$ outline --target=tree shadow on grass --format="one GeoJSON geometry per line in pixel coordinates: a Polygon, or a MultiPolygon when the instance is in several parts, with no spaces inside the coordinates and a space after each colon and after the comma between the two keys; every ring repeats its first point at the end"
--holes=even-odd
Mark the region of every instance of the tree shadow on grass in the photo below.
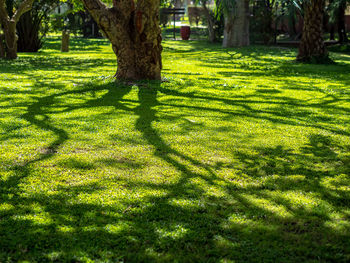
{"type": "MultiPolygon", "coordinates": [[[[160,107],[175,107],[200,110],[205,112],[221,111],[214,106],[204,107],[172,104],[158,100],[159,94],[170,94],[178,99],[206,100],[210,102],[220,101],[229,107],[243,103],[244,98],[233,100],[172,90],[163,87],[159,83],[139,84],[137,101],[124,98],[133,88],[120,84],[116,86],[110,83],[99,87],[88,87],[42,97],[28,106],[22,118],[39,128],[53,132],[56,138],[38,158],[14,167],[15,175],[0,182],[1,201],[4,206],[0,213],[0,261],[16,262],[22,260],[34,261],[77,262],[99,261],[106,262],[218,262],[222,261],[253,262],[347,262],[350,258],[349,227],[350,213],[345,208],[349,206],[348,192],[340,189],[348,182],[349,163],[348,156],[338,154],[349,151],[349,146],[339,146],[332,138],[317,134],[310,136],[308,144],[297,154],[281,145],[274,148],[257,148],[255,155],[234,150],[234,155],[244,167],[238,169],[236,164],[206,163],[176,149],[164,140],[154,125],[159,120],[158,112],[160,107]],[[70,138],[66,131],[51,124],[49,114],[56,113],[48,108],[59,98],[97,91],[108,91],[101,96],[73,105],[66,105],[60,113],[92,107],[113,107],[117,110],[127,112],[137,117],[135,128],[152,148],[153,155],[166,163],[165,169],[174,168],[180,176],[176,182],[162,184],[142,181],[122,182],[130,189],[139,188],[164,191],[163,195],[147,195],[139,199],[124,199],[114,205],[77,202],[79,194],[91,194],[109,186],[102,183],[82,183],[78,185],[61,186],[49,195],[39,191],[29,196],[23,195],[21,188],[22,179],[31,175],[31,166],[55,155],[58,149],[70,138]],[[218,176],[220,168],[235,169],[245,175],[241,178],[218,176]],[[40,206],[48,221],[40,223],[33,219],[35,206],[40,206]],[[306,194],[311,192],[319,198],[321,203],[306,194]],[[236,184],[241,179],[247,178],[247,184],[236,184]],[[136,107],[128,106],[125,102],[138,103],[136,107]],[[337,213],[338,217],[334,219],[331,213],[337,213]],[[258,183],[262,177],[266,181],[258,183]],[[293,203],[296,199],[301,203],[293,203]]],[[[285,123],[277,118],[278,110],[269,112],[273,117],[261,116],[249,106],[245,106],[243,112],[228,110],[228,115],[261,118],[278,123],[285,123]]],[[[290,120],[289,125],[303,125],[297,120],[290,120]]],[[[81,166],[85,165],[71,160],[69,165],[81,166]]],[[[291,106],[296,102],[286,101],[291,106]]]]}
{"type": "MultiPolygon", "coordinates": [[[[95,52],[98,51],[102,51],[101,46],[102,45],[106,46],[110,46],[110,43],[108,39],[91,39],[74,37],[70,39],[70,50],[73,51],[91,51],[95,52]]],[[[61,38],[59,37],[49,37],[44,40],[44,44],[43,49],[51,49],[59,51],[61,50],[61,38]]]]}
{"type": "MultiPolygon", "coordinates": [[[[45,76],[46,80],[50,79],[49,76],[57,71],[64,71],[68,72],[77,71],[88,71],[94,68],[99,68],[108,64],[112,65],[116,65],[116,59],[104,59],[87,57],[83,58],[77,57],[63,57],[51,56],[48,54],[43,55],[39,54],[38,55],[29,57],[21,57],[14,61],[0,60],[0,73],[11,73],[16,74],[16,76],[20,75],[21,77],[34,76],[36,75],[36,72],[45,71],[49,75],[45,76]]],[[[18,79],[17,77],[13,77],[14,79],[18,79]]],[[[6,78],[10,81],[11,79],[6,78]]],[[[54,77],[51,79],[55,79],[54,77]]]]}
{"type": "MultiPolygon", "coordinates": [[[[254,77],[265,77],[274,78],[280,80],[299,75],[307,75],[311,78],[326,80],[333,79],[345,86],[350,86],[350,81],[348,76],[350,69],[349,58],[343,57],[339,58],[340,61],[335,65],[306,65],[302,63],[295,63],[296,54],[294,49],[284,48],[275,48],[263,46],[253,46],[242,48],[222,48],[216,44],[209,44],[202,42],[193,41],[185,44],[181,43],[176,43],[170,46],[166,46],[165,49],[173,52],[175,56],[178,54],[182,56],[187,53],[191,53],[192,56],[199,54],[195,62],[202,67],[222,69],[218,74],[224,77],[229,77],[244,76],[245,78],[254,77]],[[202,56],[203,52],[205,52],[206,56],[202,56]],[[281,61],[281,57],[286,59],[281,61]]],[[[293,85],[300,84],[300,78],[293,85]]]]}

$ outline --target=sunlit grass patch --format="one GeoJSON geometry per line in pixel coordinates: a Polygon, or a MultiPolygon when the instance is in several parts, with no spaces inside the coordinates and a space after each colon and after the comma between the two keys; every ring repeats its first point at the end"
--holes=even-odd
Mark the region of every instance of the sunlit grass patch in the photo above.
{"type": "Polygon", "coordinates": [[[116,68],[116,59],[107,40],[73,39],[71,53],[59,53],[59,39],[47,39],[45,48],[39,54],[21,54],[17,61],[0,61],[0,261],[9,262],[69,262],[277,262],[346,262],[350,260],[350,191],[349,187],[350,173],[350,98],[349,87],[350,57],[344,54],[331,54],[337,65],[307,65],[295,63],[295,49],[254,46],[246,48],[226,49],[203,42],[165,41],[163,56],[163,82],[145,82],[129,86],[113,80],[116,68]]]}

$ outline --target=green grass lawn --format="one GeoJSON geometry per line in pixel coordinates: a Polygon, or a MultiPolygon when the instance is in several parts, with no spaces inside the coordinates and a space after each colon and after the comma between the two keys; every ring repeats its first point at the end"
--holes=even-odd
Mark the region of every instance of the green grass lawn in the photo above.
{"type": "MultiPolygon", "coordinates": [[[[191,40],[203,40],[207,41],[208,39],[207,27],[197,27],[194,25],[190,25],[191,28],[190,29],[191,32],[190,37],[191,40]]],[[[166,28],[162,27],[162,38],[165,40],[174,40],[174,27],[172,26],[167,26],[166,28]]],[[[180,33],[181,28],[180,26],[176,26],[175,31],[175,36],[177,40],[181,40],[181,31],[180,33]]]]}
{"type": "Polygon", "coordinates": [[[163,57],[165,83],[147,82],[132,86],[115,83],[112,77],[116,69],[116,59],[107,40],[73,40],[70,54],[61,54],[58,40],[49,39],[43,51],[37,54],[21,54],[17,61],[0,61],[0,262],[350,262],[350,55],[332,53],[337,65],[302,65],[294,62],[295,50],[254,46],[249,48],[227,49],[201,42],[165,41],[163,57]]]}

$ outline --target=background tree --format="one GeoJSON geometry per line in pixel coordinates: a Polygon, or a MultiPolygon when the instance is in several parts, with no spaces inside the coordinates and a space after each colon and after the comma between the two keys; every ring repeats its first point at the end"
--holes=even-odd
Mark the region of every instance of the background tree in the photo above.
{"type": "Polygon", "coordinates": [[[209,42],[215,42],[216,38],[215,33],[215,18],[214,13],[209,6],[209,5],[211,1],[207,0],[196,0],[195,3],[197,4],[201,4],[203,11],[205,17],[207,21],[208,34],[208,38],[209,42]]]}
{"type": "MultiPolygon", "coordinates": [[[[94,19],[93,19],[89,13],[89,12],[84,9],[85,10],[79,11],[79,13],[78,14],[81,19],[82,24],[81,25],[81,32],[84,38],[98,38],[102,37],[102,36],[98,28],[98,26],[94,19]]],[[[71,28],[68,29],[71,30],[71,28]]]]}
{"type": "Polygon", "coordinates": [[[247,46],[250,44],[249,33],[249,19],[250,15],[249,6],[249,0],[218,0],[217,4],[223,11],[225,19],[224,38],[223,43],[223,47],[232,47],[236,46],[240,47],[243,46],[247,46]]]}
{"type": "Polygon", "coordinates": [[[13,13],[7,11],[6,0],[0,0],[0,23],[2,27],[4,33],[2,37],[0,37],[0,51],[1,49],[0,55],[9,59],[17,59],[17,43],[18,37],[16,33],[16,25],[22,15],[31,9],[34,0],[25,0],[20,3],[18,7],[13,13]]]}
{"type": "Polygon", "coordinates": [[[195,24],[198,28],[199,25],[199,23],[203,18],[204,14],[202,13],[204,12],[203,9],[197,6],[190,6],[192,7],[188,7],[188,13],[189,21],[191,25],[195,23],[195,24]]]}
{"type": "Polygon", "coordinates": [[[289,29],[289,36],[295,40],[297,40],[301,39],[301,32],[298,30],[297,25],[298,24],[303,20],[304,14],[302,0],[282,0],[281,3],[283,7],[287,20],[289,29]]]}
{"type": "Polygon", "coordinates": [[[278,5],[278,1],[274,0],[255,0],[254,3],[253,14],[253,18],[251,22],[251,30],[257,40],[263,41],[264,44],[272,44],[274,40],[275,32],[273,25],[276,24],[277,15],[276,12],[276,6],[278,5]]]}
{"type": "Polygon", "coordinates": [[[85,6],[106,36],[112,43],[113,50],[117,57],[118,68],[115,76],[119,79],[137,80],[148,79],[161,79],[161,70],[162,66],[161,57],[162,46],[161,45],[161,30],[159,26],[159,12],[160,0],[139,0],[135,3],[134,0],[114,0],[111,8],[107,7],[104,3],[99,0],[82,0],[85,6]]]}
{"type": "Polygon", "coordinates": [[[325,0],[305,0],[303,4],[304,8],[304,21],[302,37],[297,58],[298,61],[307,62],[311,62],[322,63],[328,61],[328,53],[325,46],[323,38],[323,21],[325,4],[325,0]]]}
{"type": "Polygon", "coordinates": [[[31,10],[22,15],[18,22],[16,27],[18,36],[18,52],[37,52],[42,46],[43,42],[43,38],[49,30],[49,25],[50,14],[54,8],[59,4],[59,0],[38,0],[34,2],[31,10]]]}
{"type": "Polygon", "coordinates": [[[330,0],[329,3],[328,7],[329,13],[329,18],[331,34],[330,38],[334,40],[334,31],[335,27],[337,28],[339,43],[344,43],[348,42],[348,38],[347,36],[346,29],[345,14],[347,6],[347,2],[350,0],[330,0]]]}

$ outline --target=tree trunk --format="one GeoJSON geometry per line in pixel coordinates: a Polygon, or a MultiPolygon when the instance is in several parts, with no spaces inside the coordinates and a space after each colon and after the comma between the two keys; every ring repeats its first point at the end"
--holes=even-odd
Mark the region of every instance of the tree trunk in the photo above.
{"type": "Polygon", "coordinates": [[[61,48],[61,52],[69,52],[69,44],[70,34],[69,30],[63,30],[62,33],[61,48]]]}
{"type": "MultiPolygon", "coordinates": [[[[335,25],[334,21],[332,21],[331,17],[328,15],[326,15],[328,24],[328,27],[330,35],[330,40],[335,40],[335,25]]],[[[327,8],[331,7],[333,4],[334,0],[329,0],[328,2],[328,6],[327,8]]],[[[326,19],[325,16],[324,19],[326,19]]]]}
{"type": "Polygon", "coordinates": [[[338,33],[339,39],[339,43],[343,43],[348,42],[346,31],[345,20],[346,3],[344,0],[343,2],[340,6],[338,11],[337,24],[338,33]]]}
{"type": "Polygon", "coordinates": [[[322,34],[322,30],[323,22],[322,24],[324,7],[325,3],[324,0],[310,0],[310,2],[304,5],[304,20],[303,33],[301,41],[299,48],[299,52],[297,58],[298,61],[307,62],[311,62],[322,63],[328,60],[328,53],[325,46],[322,34]]]}
{"type": "Polygon", "coordinates": [[[249,9],[249,0],[237,0],[234,10],[229,10],[225,16],[225,25],[224,34],[223,47],[231,47],[235,46],[239,47],[244,46],[249,46],[249,18],[250,14],[249,9]]]}
{"type": "Polygon", "coordinates": [[[6,53],[5,52],[5,47],[4,38],[5,40],[4,35],[1,34],[0,37],[0,59],[6,58],[5,57],[6,53]]]}
{"type": "Polygon", "coordinates": [[[3,47],[0,49],[5,49],[5,57],[9,59],[17,59],[17,43],[18,37],[16,33],[16,25],[22,15],[31,9],[34,0],[25,0],[20,3],[17,9],[12,15],[13,10],[9,10],[12,12],[8,12],[6,8],[5,0],[0,0],[0,24],[2,25],[4,33],[4,38],[5,48],[3,47]]]}
{"type": "Polygon", "coordinates": [[[6,58],[9,59],[16,59],[17,57],[17,43],[18,37],[16,33],[16,23],[12,20],[5,24],[7,25],[2,29],[4,30],[6,49],[6,58]]]}
{"type": "MultiPolygon", "coordinates": [[[[238,44],[234,43],[233,36],[234,34],[233,29],[235,20],[233,14],[228,14],[226,15],[225,16],[225,21],[224,32],[223,47],[227,48],[225,47],[238,46],[236,45],[238,44]]],[[[237,34],[238,34],[238,32],[234,32],[237,34]]]]}
{"type": "Polygon", "coordinates": [[[83,0],[85,6],[106,36],[112,43],[113,50],[117,57],[118,66],[116,75],[117,79],[130,80],[141,80],[145,79],[156,80],[161,80],[161,67],[162,69],[161,54],[162,49],[161,42],[161,30],[159,26],[159,0],[138,0],[136,3],[132,0],[115,0],[113,3],[113,8],[108,8],[99,0],[83,0]]]}
{"type": "Polygon", "coordinates": [[[205,15],[208,23],[208,39],[211,43],[215,42],[215,37],[214,22],[212,17],[210,13],[210,11],[207,7],[205,1],[202,1],[202,5],[204,12],[205,15]]]}

